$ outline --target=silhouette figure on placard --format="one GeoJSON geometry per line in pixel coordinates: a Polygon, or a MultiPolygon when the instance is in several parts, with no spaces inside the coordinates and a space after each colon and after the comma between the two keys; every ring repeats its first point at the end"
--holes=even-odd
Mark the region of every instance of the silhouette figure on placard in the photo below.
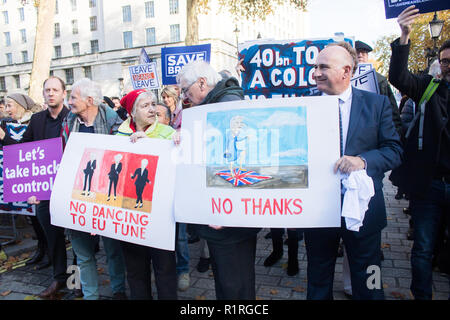
{"type": "Polygon", "coordinates": [[[122,170],[122,165],[121,161],[123,157],[122,154],[116,154],[114,157],[114,162],[111,166],[110,170],[108,174],[109,178],[109,182],[108,195],[107,201],[110,201],[111,189],[113,185],[114,188],[114,200],[116,200],[116,192],[119,176],[122,170]]]}
{"type": "Polygon", "coordinates": [[[226,150],[224,154],[224,158],[226,159],[229,164],[230,172],[233,178],[236,173],[234,169],[234,163],[239,164],[239,169],[242,170],[242,165],[245,159],[246,155],[246,139],[248,138],[247,134],[245,130],[247,126],[246,125],[242,116],[234,116],[230,121],[230,131],[227,137],[226,150]]]}
{"type": "Polygon", "coordinates": [[[133,175],[131,175],[131,179],[134,179],[136,176],[135,184],[136,188],[136,192],[137,198],[135,208],[140,207],[138,208],[143,208],[143,203],[142,196],[144,189],[147,183],[151,183],[148,178],[148,171],[146,168],[148,164],[148,160],[146,159],[142,159],[141,163],[141,167],[136,169],[133,175]]]}
{"type": "Polygon", "coordinates": [[[84,177],[84,181],[83,192],[80,194],[89,196],[90,195],[91,183],[94,172],[96,168],[96,162],[95,155],[94,153],[90,153],[90,161],[88,161],[86,167],[83,171],[85,176],[84,177]],[[86,192],[86,188],[88,184],[87,195],[86,192]]]}

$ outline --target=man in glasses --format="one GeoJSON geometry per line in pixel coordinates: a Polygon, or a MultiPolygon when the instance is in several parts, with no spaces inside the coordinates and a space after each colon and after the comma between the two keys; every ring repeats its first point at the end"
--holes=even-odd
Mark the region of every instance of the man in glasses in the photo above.
{"type": "MultiPolygon", "coordinates": [[[[192,226],[199,237],[206,240],[209,250],[215,283],[216,299],[221,300],[225,299],[232,300],[256,300],[255,280],[256,237],[260,228],[223,227],[193,224],[192,226]]],[[[202,61],[194,61],[184,66],[177,76],[177,82],[185,96],[191,101],[193,106],[245,99],[243,92],[236,78],[231,77],[225,79],[206,62],[202,61]]]]}
{"type": "Polygon", "coordinates": [[[404,163],[405,171],[403,184],[410,196],[410,202],[411,214],[414,227],[414,242],[411,254],[412,277],[411,288],[412,293],[416,299],[432,299],[432,256],[441,219],[450,219],[450,126],[449,117],[450,113],[449,94],[450,70],[450,40],[445,40],[438,53],[438,60],[440,64],[442,80],[434,81],[430,75],[415,75],[407,70],[410,41],[411,26],[419,15],[419,10],[413,6],[409,6],[397,18],[401,31],[401,36],[391,44],[392,53],[389,71],[389,80],[394,86],[413,100],[416,104],[416,116],[411,125],[404,147],[404,163]],[[425,92],[430,90],[432,83],[436,83],[436,88],[422,108],[420,103],[425,92]]]}

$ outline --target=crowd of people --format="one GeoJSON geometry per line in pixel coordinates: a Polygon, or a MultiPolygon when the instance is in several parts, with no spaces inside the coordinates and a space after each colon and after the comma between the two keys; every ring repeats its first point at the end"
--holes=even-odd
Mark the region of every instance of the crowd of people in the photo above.
{"type": "MultiPolygon", "coordinates": [[[[439,76],[413,75],[407,68],[411,27],[419,12],[412,6],[403,11],[397,19],[402,35],[391,44],[392,54],[389,72],[389,82],[413,102],[412,115],[406,124],[394,98],[386,78],[377,74],[381,95],[353,88],[350,81],[359,63],[365,63],[372,48],[359,40],[354,48],[345,42],[331,43],[318,54],[313,76],[320,94],[338,96],[341,137],[341,157],[336,161],[334,171],[346,174],[363,171],[373,180],[375,193],[369,202],[362,226],[358,232],[349,229],[343,217],[340,228],[287,229],[288,259],[287,273],[291,276],[298,273],[298,242],[304,239],[307,253],[307,300],[333,299],[333,285],[335,265],[341,241],[344,249],[344,282],[346,293],[356,300],[384,299],[383,287],[368,287],[368,266],[382,267],[381,232],[387,224],[382,182],[386,172],[397,169],[393,182],[410,200],[410,211],[414,228],[414,243],[411,253],[412,280],[411,291],[415,299],[432,299],[432,261],[439,231],[445,226],[444,249],[449,254],[450,172],[450,124],[449,118],[450,41],[446,40],[439,50],[437,61],[440,66],[439,76]]],[[[177,291],[189,288],[189,257],[188,238],[201,238],[201,257],[197,269],[204,272],[212,267],[217,299],[255,300],[255,263],[258,228],[231,227],[177,224],[175,251],[162,250],[54,226],[50,224],[49,202],[30,197],[28,203],[36,206],[36,216],[31,219],[39,243],[37,253],[27,263],[38,263],[48,254],[48,262],[53,268],[53,283],[38,295],[42,298],[51,298],[66,285],[67,274],[66,237],[70,240],[80,273],[82,289],[78,294],[86,299],[99,299],[96,255],[101,237],[106,254],[114,299],[152,299],[151,270],[153,266],[158,299],[177,299],[177,291]],[[126,281],[130,290],[130,298],[125,293],[126,281]]],[[[62,137],[64,146],[72,132],[129,136],[131,143],[144,138],[173,139],[176,144],[183,138],[176,133],[181,126],[183,108],[244,99],[244,93],[237,79],[224,72],[218,73],[205,61],[193,61],[184,66],[177,76],[177,84],[163,88],[160,101],[150,90],[133,90],[120,99],[103,97],[98,83],[83,78],[73,84],[70,97],[66,97],[65,83],[59,77],[51,76],[42,84],[46,110],[39,111],[32,99],[24,94],[9,94],[6,98],[2,124],[0,138],[3,145],[62,137]],[[22,136],[12,136],[7,129],[7,123],[27,124],[22,136]]],[[[283,230],[271,228],[273,250],[263,263],[270,267],[283,257],[283,230]]],[[[108,198],[115,197],[114,170],[120,170],[112,164],[108,198]]],[[[137,191],[146,181],[138,181],[144,174],[140,173],[135,182],[137,191]]],[[[143,205],[138,196],[136,207],[143,205]]],[[[241,65],[238,70],[246,72],[241,65]]]]}

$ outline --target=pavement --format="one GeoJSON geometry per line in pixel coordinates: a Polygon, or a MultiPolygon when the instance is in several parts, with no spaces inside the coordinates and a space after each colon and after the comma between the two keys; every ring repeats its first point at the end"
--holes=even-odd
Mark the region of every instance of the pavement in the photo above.
{"type": "MultiPolygon", "coordinates": [[[[412,243],[406,236],[409,225],[408,216],[403,213],[402,209],[407,206],[407,200],[395,200],[396,189],[386,178],[384,190],[388,219],[388,225],[382,232],[382,250],[385,258],[381,269],[384,292],[386,300],[408,300],[412,299],[409,288],[411,280],[410,254],[412,243]]],[[[28,254],[33,253],[37,242],[29,236],[34,233],[30,225],[24,228],[19,230],[19,239],[17,243],[8,245],[3,248],[12,261],[7,269],[0,267],[0,300],[40,300],[37,296],[40,292],[48,287],[52,281],[52,267],[37,271],[34,266],[23,266],[28,254]]],[[[258,235],[256,258],[256,290],[257,300],[306,300],[306,267],[307,263],[304,242],[300,242],[298,255],[300,272],[295,276],[286,275],[287,261],[287,246],[285,246],[283,258],[272,267],[264,267],[263,262],[272,250],[271,239],[264,238],[270,229],[263,229],[258,235]]],[[[215,300],[214,282],[211,269],[204,273],[200,273],[195,269],[199,259],[199,243],[189,244],[190,254],[190,287],[184,292],[177,292],[180,300],[215,300]]],[[[100,298],[107,300],[112,299],[105,253],[101,242],[100,249],[96,256],[99,275],[99,286],[100,298]]],[[[433,272],[433,284],[434,300],[447,300],[449,296],[449,277],[438,272],[433,272]]],[[[334,283],[334,299],[339,300],[348,300],[343,292],[342,273],[342,258],[337,258],[334,283]]],[[[74,300],[73,291],[65,288],[58,298],[62,300],[74,300]]],[[[68,265],[72,265],[72,250],[68,243],[68,265]]],[[[157,296],[154,281],[152,287],[155,299],[157,296]]]]}

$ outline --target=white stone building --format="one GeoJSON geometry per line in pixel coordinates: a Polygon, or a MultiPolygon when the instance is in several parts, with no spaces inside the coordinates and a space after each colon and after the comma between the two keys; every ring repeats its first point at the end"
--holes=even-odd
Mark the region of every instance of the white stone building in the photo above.
{"type": "MultiPolygon", "coordinates": [[[[71,83],[83,77],[88,77],[102,84],[103,95],[118,96],[132,89],[129,76],[128,67],[138,63],[141,48],[145,48],[149,56],[161,66],[160,56],[161,48],[168,46],[183,46],[186,33],[186,0],[58,0],[54,18],[53,53],[50,73],[60,77],[67,82],[69,91],[71,83]]],[[[211,0],[210,11],[199,16],[199,34],[200,44],[211,43],[212,48],[211,63],[217,70],[227,69],[235,73],[234,68],[236,64],[236,43],[255,39],[259,36],[263,38],[286,39],[298,39],[304,37],[308,23],[307,15],[286,4],[277,9],[275,14],[264,21],[234,21],[228,13],[219,10],[219,6],[216,0],[211,0]]],[[[37,13],[32,1],[0,0],[0,97],[13,92],[27,93],[32,65],[37,13]]]]}

